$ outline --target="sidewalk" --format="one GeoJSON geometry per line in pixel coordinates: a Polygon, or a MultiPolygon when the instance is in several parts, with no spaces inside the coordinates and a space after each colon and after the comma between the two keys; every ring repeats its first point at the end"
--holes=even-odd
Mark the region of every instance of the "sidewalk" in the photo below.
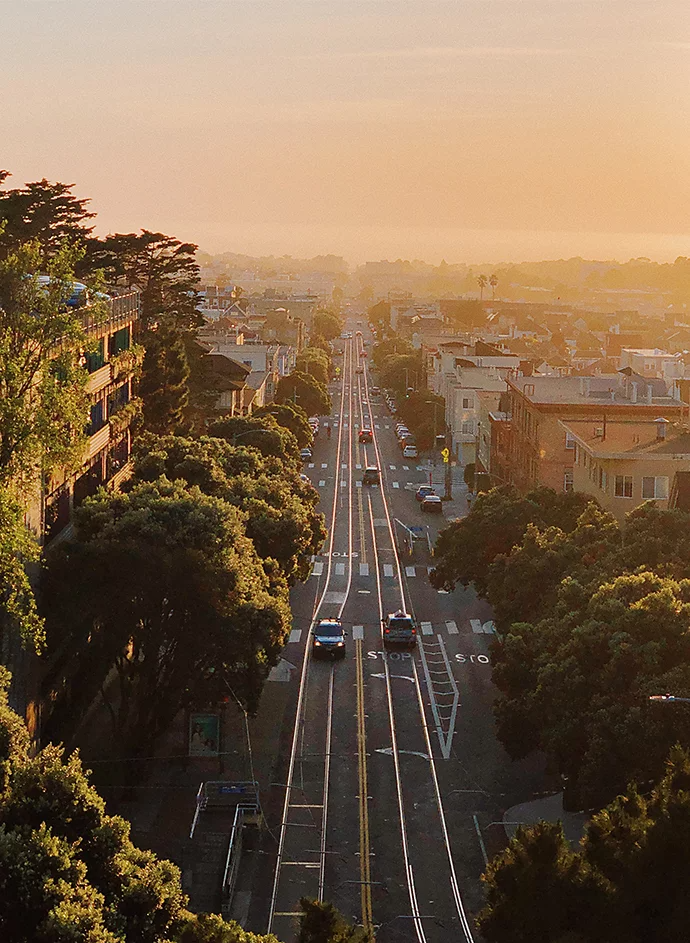
{"type": "Polygon", "coordinates": [[[518,825],[534,825],[541,821],[554,822],[561,821],[566,839],[573,845],[577,845],[583,837],[588,818],[585,813],[571,813],[563,810],[563,792],[554,795],[519,804],[510,808],[504,813],[503,820],[504,827],[508,838],[514,837],[518,825]]]}
{"type": "MultiPolygon", "coordinates": [[[[468,509],[466,497],[468,490],[463,477],[463,466],[454,464],[451,468],[452,480],[452,499],[443,503],[443,513],[446,521],[466,516],[468,509]]],[[[434,465],[427,459],[421,459],[419,467],[423,469],[428,478],[431,473],[431,483],[440,497],[445,495],[445,464],[439,460],[434,465]]]]}

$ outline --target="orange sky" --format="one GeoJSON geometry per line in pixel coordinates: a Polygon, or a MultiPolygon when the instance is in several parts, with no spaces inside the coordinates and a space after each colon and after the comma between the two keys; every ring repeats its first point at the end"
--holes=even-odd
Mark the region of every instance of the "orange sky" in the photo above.
{"type": "Polygon", "coordinates": [[[150,227],[198,242],[205,250],[304,255],[333,251],[354,260],[397,256],[470,261],[552,257],[566,255],[669,258],[690,253],[690,4],[685,0],[236,0],[61,0],[4,0],[2,11],[0,165],[12,171],[14,185],[44,176],[76,183],[78,194],[92,196],[102,232],[150,227]]]}

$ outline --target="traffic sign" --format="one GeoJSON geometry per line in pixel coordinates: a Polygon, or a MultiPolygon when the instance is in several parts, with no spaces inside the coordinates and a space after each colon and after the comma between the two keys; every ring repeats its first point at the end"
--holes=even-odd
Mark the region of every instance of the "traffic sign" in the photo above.
{"type": "Polygon", "coordinates": [[[442,459],[443,458],[443,463],[448,463],[449,461],[450,455],[450,451],[447,447],[441,450],[442,459]]]}

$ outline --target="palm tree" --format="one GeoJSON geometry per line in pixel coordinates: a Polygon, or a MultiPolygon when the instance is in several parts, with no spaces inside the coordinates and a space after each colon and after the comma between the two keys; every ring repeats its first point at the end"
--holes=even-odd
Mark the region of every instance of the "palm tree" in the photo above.
{"type": "Polygon", "coordinates": [[[498,284],[498,277],[496,273],[492,273],[489,279],[489,284],[492,289],[492,302],[495,301],[495,294],[496,288],[498,284]]]}
{"type": "Polygon", "coordinates": [[[488,278],[483,274],[477,277],[477,283],[480,289],[480,301],[483,301],[483,293],[488,283],[488,278]]]}

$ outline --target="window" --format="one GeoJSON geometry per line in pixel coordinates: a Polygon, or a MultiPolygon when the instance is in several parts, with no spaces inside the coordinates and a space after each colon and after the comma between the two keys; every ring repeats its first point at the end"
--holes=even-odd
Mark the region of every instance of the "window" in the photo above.
{"type": "Polygon", "coordinates": [[[563,490],[566,492],[572,492],[574,487],[573,475],[573,471],[568,469],[564,471],[564,477],[563,490]]]}
{"type": "Polygon", "coordinates": [[[633,494],[633,481],[632,476],[615,475],[615,497],[621,497],[632,498],[633,494]]]}
{"type": "Polygon", "coordinates": [[[465,409],[469,409],[473,408],[472,406],[472,402],[471,398],[467,397],[463,397],[462,402],[462,408],[465,409]]]}
{"type": "Polygon", "coordinates": [[[87,428],[87,435],[92,436],[102,428],[105,424],[103,407],[104,403],[102,399],[90,406],[90,416],[87,428]]]}
{"type": "Polygon", "coordinates": [[[566,432],[565,445],[566,450],[573,450],[576,448],[576,444],[574,435],[570,432],[566,432]]]}
{"type": "Polygon", "coordinates": [[[88,373],[91,374],[101,368],[105,364],[104,353],[104,339],[101,338],[95,350],[87,353],[86,356],[86,368],[88,373]]]}
{"type": "Polygon", "coordinates": [[[112,334],[109,340],[109,352],[110,356],[114,356],[123,351],[129,349],[130,345],[131,335],[130,327],[126,326],[112,334]]]}
{"type": "Polygon", "coordinates": [[[642,496],[643,500],[656,499],[664,499],[668,498],[668,477],[662,476],[653,477],[642,477],[642,496]]]}
{"type": "Polygon", "coordinates": [[[462,426],[462,434],[469,435],[473,434],[473,423],[470,419],[469,421],[463,421],[462,426]]]}

